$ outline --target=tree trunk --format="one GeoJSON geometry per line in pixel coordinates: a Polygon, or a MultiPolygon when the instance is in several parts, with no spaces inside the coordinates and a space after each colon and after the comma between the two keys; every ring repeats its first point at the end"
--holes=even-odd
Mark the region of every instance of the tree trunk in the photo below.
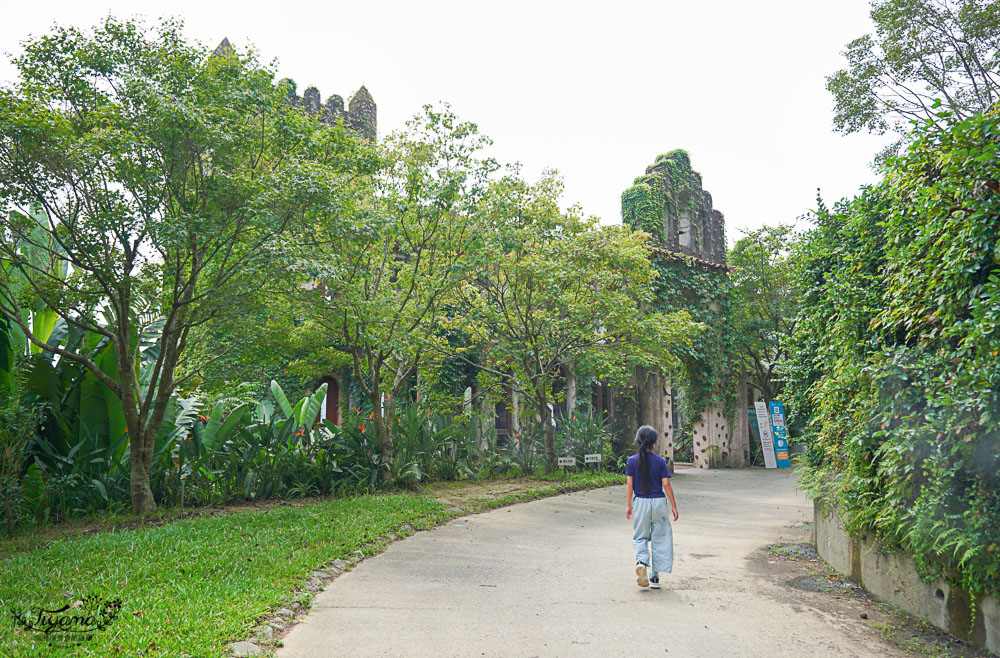
{"type": "Polygon", "coordinates": [[[556,454],[554,444],[554,433],[552,424],[551,411],[548,406],[547,401],[543,394],[539,396],[538,410],[543,429],[545,458],[546,462],[546,472],[553,472],[556,468],[556,454]]]}
{"type": "Polygon", "coordinates": [[[520,419],[520,395],[518,391],[511,392],[511,429],[514,435],[514,446],[517,451],[522,450],[520,419]]]}
{"type": "Polygon", "coordinates": [[[391,479],[394,448],[391,433],[391,419],[389,415],[389,405],[386,405],[386,416],[382,415],[382,406],[381,396],[373,402],[375,417],[374,421],[380,449],[380,478],[383,483],[388,483],[391,479]]]}
{"type": "Polygon", "coordinates": [[[130,434],[130,489],[133,513],[138,515],[153,512],[156,508],[156,504],[151,490],[150,481],[153,442],[141,433],[130,434]]]}
{"type": "Polygon", "coordinates": [[[566,369],[567,373],[566,378],[566,417],[572,419],[575,414],[575,410],[577,394],[577,383],[572,363],[566,362],[566,369]]]}

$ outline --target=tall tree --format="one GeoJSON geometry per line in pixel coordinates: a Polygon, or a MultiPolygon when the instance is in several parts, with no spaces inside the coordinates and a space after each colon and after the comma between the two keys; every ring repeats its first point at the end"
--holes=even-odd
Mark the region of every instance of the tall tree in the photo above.
{"type": "Polygon", "coordinates": [[[733,300],[732,310],[737,339],[737,346],[750,382],[764,394],[766,400],[779,399],[783,383],[782,362],[786,355],[788,339],[794,330],[797,307],[796,294],[792,285],[793,264],[790,255],[795,239],[793,227],[786,225],[765,227],[749,232],[735,244],[729,253],[728,260],[732,266],[733,300]]]}
{"type": "Polygon", "coordinates": [[[960,118],[984,111],[1000,100],[1000,3],[981,0],[875,0],[870,11],[876,33],[862,36],[849,43],[845,52],[849,66],[827,77],[827,88],[833,95],[836,103],[834,121],[836,129],[844,133],[867,131],[878,134],[889,132],[907,133],[912,120],[937,122],[941,104],[960,118]]]}
{"type": "Polygon", "coordinates": [[[613,379],[626,379],[635,364],[667,366],[678,364],[669,351],[693,329],[686,313],[667,315],[640,312],[640,308],[652,300],[655,273],[649,261],[648,234],[614,226],[600,227],[595,219],[582,217],[577,207],[563,213],[558,204],[563,185],[551,171],[537,185],[530,185],[511,174],[493,184],[488,202],[489,244],[475,278],[462,289],[468,329],[486,351],[482,369],[491,377],[523,395],[533,405],[540,420],[548,469],[554,468],[556,458],[550,404],[555,401],[552,386],[565,362],[587,363],[590,368],[613,379]]]}
{"type": "Polygon", "coordinates": [[[461,121],[446,107],[438,111],[428,106],[399,133],[391,136],[379,149],[376,174],[356,182],[354,206],[314,214],[310,230],[302,235],[293,269],[302,279],[315,281],[317,285],[292,288],[299,301],[298,312],[310,323],[300,333],[312,332],[323,343],[344,351],[359,387],[374,409],[373,423],[379,442],[383,478],[390,478],[393,461],[392,427],[400,394],[409,384],[423,354],[446,340],[438,335],[441,306],[468,277],[482,239],[479,205],[495,165],[481,153],[489,143],[473,123],[461,121]]]}
{"type": "Polygon", "coordinates": [[[228,52],[217,55],[184,39],[180,23],[167,21],[149,29],[138,23],[109,18],[89,32],[58,27],[50,34],[24,43],[24,54],[14,60],[21,79],[11,88],[0,90],[0,206],[22,212],[0,212],[0,254],[17,274],[0,280],[0,313],[19,326],[36,346],[83,365],[112,390],[121,402],[129,435],[132,506],[137,514],[155,508],[149,482],[154,443],[173,390],[195,371],[185,369],[184,354],[214,318],[225,316],[264,281],[274,264],[272,244],[306,210],[335,198],[338,178],[330,165],[345,137],[286,105],[285,92],[251,54],[228,52]],[[24,302],[34,296],[70,324],[101,335],[114,347],[115,371],[107,372],[80,350],[46,340],[32,328],[24,302]],[[138,365],[139,336],[155,322],[159,328],[159,348],[153,368],[140,381],[138,365]],[[66,279],[55,276],[54,262],[68,267],[66,279]],[[40,259],[24,259],[25,243],[40,259]],[[34,203],[42,209],[33,216],[27,209],[34,203]]]}

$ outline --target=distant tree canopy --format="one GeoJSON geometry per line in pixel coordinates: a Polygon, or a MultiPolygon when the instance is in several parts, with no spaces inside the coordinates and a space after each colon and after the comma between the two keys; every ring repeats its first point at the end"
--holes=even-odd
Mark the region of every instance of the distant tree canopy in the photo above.
{"type": "Polygon", "coordinates": [[[751,383],[761,390],[766,400],[780,399],[783,382],[782,361],[786,358],[787,340],[794,330],[797,309],[796,296],[792,284],[794,264],[789,255],[797,239],[792,226],[785,225],[763,227],[750,232],[739,240],[729,252],[729,263],[733,266],[732,280],[734,302],[732,312],[732,323],[737,335],[736,348],[751,383]]]}
{"type": "Polygon", "coordinates": [[[848,61],[848,67],[827,77],[827,88],[835,98],[834,128],[845,134],[866,131],[877,134],[909,132],[909,121],[936,120],[942,105],[960,119],[984,111],[1000,99],[1000,3],[980,0],[883,0],[873,2],[871,11],[876,33],[862,36],[849,43],[844,53],[848,61]]]}

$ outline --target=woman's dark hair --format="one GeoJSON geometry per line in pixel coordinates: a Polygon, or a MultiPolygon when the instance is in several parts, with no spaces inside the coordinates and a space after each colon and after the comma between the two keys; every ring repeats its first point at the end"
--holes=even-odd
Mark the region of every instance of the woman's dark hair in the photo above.
{"type": "Polygon", "coordinates": [[[642,493],[648,495],[652,489],[652,481],[648,453],[656,442],[659,437],[658,431],[649,425],[643,425],[637,431],[635,438],[636,452],[639,456],[639,486],[642,493]]]}

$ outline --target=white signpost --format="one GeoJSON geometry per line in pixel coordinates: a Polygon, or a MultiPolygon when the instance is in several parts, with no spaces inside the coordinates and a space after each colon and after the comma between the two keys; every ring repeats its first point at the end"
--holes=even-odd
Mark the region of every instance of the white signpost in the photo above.
{"type": "Polygon", "coordinates": [[[586,454],[584,459],[585,463],[598,463],[602,462],[602,454],[586,454]]]}
{"type": "Polygon", "coordinates": [[[558,457],[558,466],[564,467],[567,466],[573,466],[577,463],[574,457],[558,457]]]}
{"type": "Polygon", "coordinates": [[[766,468],[777,468],[770,418],[768,407],[766,402],[762,401],[755,402],[755,408],[762,447],[762,451],[766,468]]]}

